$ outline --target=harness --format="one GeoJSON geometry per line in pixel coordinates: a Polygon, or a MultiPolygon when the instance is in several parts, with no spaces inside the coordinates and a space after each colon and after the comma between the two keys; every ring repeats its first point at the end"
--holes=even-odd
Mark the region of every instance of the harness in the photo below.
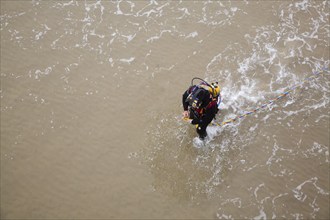
{"type": "Polygon", "coordinates": [[[213,99],[213,100],[209,102],[209,103],[206,107],[202,108],[194,108],[190,107],[190,111],[194,114],[195,117],[200,118],[205,114],[206,110],[215,107],[213,106],[217,106],[217,101],[213,99]]]}

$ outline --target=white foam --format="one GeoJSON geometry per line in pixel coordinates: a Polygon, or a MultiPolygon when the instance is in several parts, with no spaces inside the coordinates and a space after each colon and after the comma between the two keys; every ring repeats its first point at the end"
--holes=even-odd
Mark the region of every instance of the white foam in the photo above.
{"type": "Polygon", "coordinates": [[[193,138],[193,146],[196,148],[201,148],[205,146],[205,142],[198,137],[194,137],[196,138],[193,138]]]}
{"type": "Polygon", "coordinates": [[[121,1],[117,1],[117,11],[113,13],[118,15],[122,15],[125,13],[122,12],[120,8],[120,3],[123,1],[119,0],[121,1]]]}
{"type": "Polygon", "coordinates": [[[198,32],[196,31],[193,32],[189,34],[189,35],[185,37],[185,39],[190,38],[196,38],[194,37],[198,36],[198,32]]]}
{"type": "Polygon", "coordinates": [[[182,16],[177,18],[178,19],[182,19],[187,16],[188,16],[192,15],[190,14],[188,9],[186,8],[180,8],[177,10],[182,11],[184,12],[182,16]]]}
{"type": "Polygon", "coordinates": [[[119,60],[119,61],[130,64],[132,62],[135,60],[135,57],[132,57],[128,58],[123,58],[119,60]]]}
{"type": "Polygon", "coordinates": [[[206,130],[207,132],[207,143],[209,143],[214,140],[215,137],[219,135],[220,129],[221,131],[220,127],[219,127],[215,125],[209,125],[206,130]]]}
{"type": "Polygon", "coordinates": [[[169,30],[162,30],[159,35],[154,36],[149,38],[150,39],[145,40],[149,43],[150,42],[152,42],[161,38],[164,33],[170,33],[173,31],[169,30]]]}
{"type": "Polygon", "coordinates": [[[261,184],[260,184],[256,187],[254,191],[254,195],[256,199],[258,198],[257,193],[257,192],[261,187],[265,187],[265,184],[263,183],[261,184]]]}
{"type": "Polygon", "coordinates": [[[46,69],[42,71],[42,70],[37,69],[36,71],[35,69],[35,79],[39,79],[39,77],[43,75],[47,75],[51,73],[52,71],[52,67],[47,67],[46,69]]]}
{"type": "Polygon", "coordinates": [[[263,208],[259,210],[259,215],[253,218],[253,219],[258,220],[262,219],[265,220],[267,219],[266,213],[264,212],[263,208]]]}
{"type": "Polygon", "coordinates": [[[308,2],[309,4],[308,0],[303,0],[305,1],[297,2],[295,3],[295,7],[299,8],[301,10],[306,10],[309,5],[308,2]]]}
{"type": "Polygon", "coordinates": [[[133,40],[135,38],[136,34],[136,33],[133,35],[120,35],[123,37],[127,38],[127,42],[129,42],[133,40]]]}

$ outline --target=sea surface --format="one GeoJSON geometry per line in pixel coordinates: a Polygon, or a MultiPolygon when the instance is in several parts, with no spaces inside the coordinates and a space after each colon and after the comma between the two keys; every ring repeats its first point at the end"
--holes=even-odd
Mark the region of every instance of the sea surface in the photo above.
{"type": "Polygon", "coordinates": [[[248,0],[198,1],[135,0],[129,1],[89,0],[54,1],[1,0],[0,28],[1,40],[1,86],[0,90],[1,112],[1,208],[0,219],[329,219],[330,193],[329,184],[330,108],[330,1],[316,0],[264,1],[248,0]],[[190,85],[192,77],[199,77],[210,82],[219,82],[223,99],[216,119],[208,128],[208,140],[202,143],[198,140],[194,127],[182,119],[182,94],[190,85]],[[226,121],[242,115],[246,115],[231,123],[221,125],[226,121]]]}

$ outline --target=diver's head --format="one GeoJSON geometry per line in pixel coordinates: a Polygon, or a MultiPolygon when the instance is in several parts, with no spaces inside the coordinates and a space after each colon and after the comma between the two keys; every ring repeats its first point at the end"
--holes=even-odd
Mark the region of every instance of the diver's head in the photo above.
{"type": "Polygon", "coordinates": [[[218,82],[214,82],[213,84],[212,82],[209,88],[209,91],[213,98],[215,98],[219,96],[220,92],[220,85],[219,87],[218,82]]]}

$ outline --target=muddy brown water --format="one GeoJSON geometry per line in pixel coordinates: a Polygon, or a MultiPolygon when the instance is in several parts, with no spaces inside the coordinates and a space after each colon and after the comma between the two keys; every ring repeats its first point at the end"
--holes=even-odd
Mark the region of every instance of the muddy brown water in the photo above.
{"type": "Polygon", "coordinates": [[[329,214],[329,41],[329,1],[134,1],[5,1],[1,2],[1,91],[1,219],[281,219],[329,219],[329,214]],[[298,85],[290,94],[259,112],[222,127],[209,126],[209,141],[202,146],[197,144],[194,127],[181,120],[181,96],[194,76],[221,83],[223,101],[216,121],[220,123],[266,103],[293,86],[298,85]],[[314,74],[319,74],[312,81],[304,80],[314,74]]]}

